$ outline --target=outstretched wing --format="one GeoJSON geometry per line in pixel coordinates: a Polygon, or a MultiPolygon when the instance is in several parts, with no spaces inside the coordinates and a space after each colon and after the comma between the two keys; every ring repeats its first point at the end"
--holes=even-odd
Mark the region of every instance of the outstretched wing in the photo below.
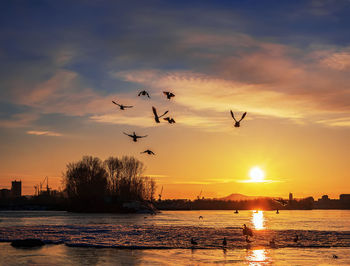
{"type": "Polygon", "coordinates": [[[157,123],[160,123],[156,108],[152,106],[152,110],[154,115],[154,118],[157,123]]]}
{"type": "Polygon", "coordinates": [[[168,111],[165,112],[161,115],[158,117],[160,118],[164,116],[164,115],[168,113],[168,111]]]}
{"type": "Polygon", "coordinates": [[[121,106],[119,104],[114,101],[111,102],[118,106],[121,106]]]}
{"type": "Polygon", "coordinates": [[[231,115],[233,119],[237,122],[237,120],[236,120],[232,111],[231,109],[230,111],[231,115]]]}
{"type": "Polygon", "coordinates": [[[247,113],[246,111],[242,116],[240,120],[239,121],[239,122],[242,121],[245,117],[247,113]]]}
{"type": "Polygon", "coordinates": [[[123,131],[124,134],[130,137],[134,137],[133,136],[128,134],[124,132],[123,131]]]}
{"type": "Polygon", "coordinates": [[[145,92],[148,98],[151,98],[148,92],[145,92]]]}
{"type": "Polygon", "coordinates": [[[134,106],[124,106],[124,108],[132,108],[134,106]]]}
{"type": "Polygon", "coordinates": [[[153,155],[154,155],[156,154],[152,151],[149,152],[153,155]]]}
{"type": "Polygon", "coordinates": [[[152,110],[155,117],[158,117],[157,111],[155,107],[153,106],[152,105],[152,110]]]}
{"type": "Polygon", "coordinates": [[[143,136],[136,136],[136,138],[143,138],[149,136],[147,135],[143,136]]]}
{"type": "Polygon", "coordinates": [[[167,96],[169,92],[165,91],[163,91],[163,94],[167,96]]]}
{"type": "Polygon", "coordinates": [[[174,97],[175,95],[176,94],[170,93],[170,97],[174,97]]]}

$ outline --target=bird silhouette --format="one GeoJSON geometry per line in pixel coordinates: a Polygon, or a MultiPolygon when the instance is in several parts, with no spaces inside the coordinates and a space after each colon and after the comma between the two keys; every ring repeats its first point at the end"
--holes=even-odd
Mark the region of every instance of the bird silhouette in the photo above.
{"type": "Polygon", "coordinates": [[[224,237],[223,242],[223,246],[226,247],[227,246],[227,242],[226,237],[224,237]]]}
{"type": "Polygon", "coordinates": [[[246,239],[245,239],[247,243],[250,243],[254,241],[250,240],[248,235],[246,235],[246,239]]]}
{"type": "Polygon", "coordinates": [[[198,242],[194,240],[193,236],[191,239],[191,244],[194,245],[198,245],[198,242]]]}
{"type": "Polygon", "coordinates": [[[118,107],[122,110],[125,110],[125,108],[131,108],[134,106],[128,106],[120,104],[116,103],[118,102],[112,101],[112,103],[113,103],[118,106],[120,106],[118,107]]]}
{"type": "Polygon", "coordinates": [[[237,121],[235,118],[233,113],[231,109],[230,111],[231,115],[235,122],[235,126],[234,124],[235,127],[240,127],[240,123],[245,117],[247,113],[248,112],[243,113],[243,114],[240,120],[237,121]]]}
{"type": "Polygon", "coordinates": [[[163,91],[163,94],[166,95],[167,99],[169,99],[169,101],[172,97],[176,97],[175,96],[172,92],[163,91]]]}
{"type": "Polygon", "coordinates": [[[203,216],[199,216],[199,220],[204,218],[203,217],[203,216]]]}
{"type": "Polygon", "coordinates": [[[277,199],[274,199],[274,200],[284,206],[285,206],[289,203],[287,201],[281,198],[277,199]]]}
{"type": "Polygon", "coordinates": [[[141,96],[148,96],[146,97],[151,98],[149,94],[146,90],[143,90],[139,92],[138,95],[139,96],[143,95],[141,96]]]}
{"type": "Polygon", "coordinates": [[[123,131],[124,134],[132,138],[134,142],[137,142],[137,139],[147,137],[147,135],[143,136],[139,136],[135,134],[137,133],[133,132],[133,134],[128,134],[124,132],[123,131]]]}
{"type": "Polygon", "coordinates": [[[253,232],[251,228],[250,230],[250,228],[245,225],[247,224],[244,224],[243,227],[243,232],[242,230],[243,235],[248,236],[253,236],[253,232]]]}
{"type": "Polygon", "coordinates": [[[271,248],[276,248],[275,240],[273,237],[272,240],[270,240],[269,244],[271,248]]]}
{"type": "Polygon", "coordinates": [[[333,253],[333,258],[336,259],[338,259],[338,256],[334,254],[333,253]]]}
{"type": "Polygon", "coordinates": [[[233,213],[238,214],[239,213],[238,210],[234,210],[236,211],[233,213]]]}
{"type": "Polygon", "coordinates": [[[154,155],[156,154],[152,151],[148,149],[140,153],[142,154],[143,153],[147,153],[149,155],[154,155]]]}
{"type": "Polygon", "coordinates": [[[155,118],[156,123],[160,123],[159,117],[160,118],[164,116],[164,115],[168,113],[168,111],[164,112],[162,115],[158,115],[157,112],[156,108],[152,106],[152,110],[154,115],[154,120],[155,118]]]}
{"type": "Polygon", "coordinates": [[[277,214],[279,214],[279,210],[277,208],[276,213],[277,214]]]}
{"type": "Polygon", "coordinates": [[[296,234],[293,240],[295,243],[298,242],[299,238],[298,234],[297,236],[296,234]]]}
{"type": "Polygon", "coordinates": [[[164,117],[166,118],[162,118],[167,121],[168,121],[169,124],[176,123],[174,119],[169,117],[164,117]]]}

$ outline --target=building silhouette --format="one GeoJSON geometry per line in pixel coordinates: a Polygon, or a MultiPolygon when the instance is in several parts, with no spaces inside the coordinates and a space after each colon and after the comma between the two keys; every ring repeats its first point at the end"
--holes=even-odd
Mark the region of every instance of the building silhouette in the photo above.
{"type": "Polygon", "coordinates": [[[11,196],[15,198],[21,197],[22,195],[22,185],[21,181],[15,181],[17,180],[13,181],[12,180],[11,192],[11,196]]]}

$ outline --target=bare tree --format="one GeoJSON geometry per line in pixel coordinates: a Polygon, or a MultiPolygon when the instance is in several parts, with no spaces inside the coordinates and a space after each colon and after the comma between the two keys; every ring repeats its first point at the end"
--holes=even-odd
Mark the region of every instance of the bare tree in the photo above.
{"type": "Polygon", "coordinates": [[[108,190],[108,174],[103,166],[102,162],[99,158],[90,156],[84,156],[81,161],[67,164],[67,169],[64,175],[64,184],[65,184],[67,193],[69,198],[75,201],[87,201],[92,202],[97,200],[101,200],[107,194],[108,190]]]}
{"type": "Polygon", "coordinates": [[[112,196],[113,202],[120,202],[132,200],[147,201],[153,201],[156,187],[155,181],[148,177],[143,177],[143,173],[145,169],[144,164],[140,161],[133,157],[124,156],[120,159],[116,157],[110,157],[103,162],[99,158],[88,156],[84,156],[81,161],[68,164],[66,172],[63,179],[68,196],[73,202],[80,202],[80,204],[86,204],[86,201],[96,203],[93,201],[101,202],[105,196],[112,196]]]}

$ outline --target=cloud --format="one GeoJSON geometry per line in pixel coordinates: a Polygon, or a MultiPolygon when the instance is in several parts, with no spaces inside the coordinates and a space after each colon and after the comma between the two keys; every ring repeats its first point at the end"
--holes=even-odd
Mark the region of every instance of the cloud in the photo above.
{"type": "Polygon", "coordinates": [[[4,118],[0,119],[0,127],[9,128],[16,128],[27,127],[29,126],[35,121],[39,118],[39,115],[34,113],[17,113],[19,114],[14,114],[9,117],[11,118],[4,118]]]}
{"type": "Polygon", "coordinates": [[[27,131],[27,134],[31,135],[44,136],[56,136],[54,137],[62,136],[62,134],[60,133],[55,132],[51,131],[27,131]]]}
{"type": "Polygon", "coordinates": [[[257,183],[255,184],[264,183],[270,183],[283,182],[285,181],[279,180],[271,180],[263,179],[265,180],[256,181],[249,179],[245,180],[235,180],[236,183],[257,183]]]}
{"type": "MultiPolygon", "coordinates": [[[[329,116],[347,117],[350,113],[350,95],[348,87],[349,82],[350,48],[330,47],[304,47],[300,48],[280,43],[275,39],[265,39],[243,32],[244,28],[221,27],[219,31],[197,21],[204,13],[215,14],[215,22],[224,25],[241,24],[242,17],[234,16],[234,23],[230,19],[230,12],[221,13],[223,17],[217,16],[221,12],[204,10],[189,12],[196,15],[195,23],[190,27],[182,23],[182,15],[174,15],[167,20],[172,11],[168,10],[161,15],[151,19],[138,11],[127,20],[134,30],[125,30],[123,38],[119,38],[118,31],[112,32],[101,40],[96,35],[82,31],[83,42],[68,35],[68,42],[50,43],[45,48],[45,59],[35,64],[36,68],[28,68],[29,62],[20,68],[21,82],[11,81],[11,101],[17,104],[31,107],[39,114],[59,113],[69,116],[88,117],[92,122],[150,127],[153,123],[148,104],[135,98],[135,87],[144,87],[157,94],[166,87],[175,91],[176,96],[172,104],[172,114],[179,125],[198,128],[211,131],[226,131],[231,127],[229,109],[239,113],[248,111],[247,119],[254,119],[259,116],[281,119],[288,119],[294,123],[305,124],[314,121],[318,122],[329,116]],[[134,111],[119,113],[111,106],[110,101],[115,98],[137,106],[138,114],[134,111]],[[85,48],[79,49],[87,39],[92,40],[85,48]],[[149,33],[146,38],[142,30],[149,33]],[[104,50],[106,54],[97,53],[104,50]]],[[[151,103],[163,107],[162,98],[155,96],[151,103]]],[[[325,6],[316,0],[309,5],[319,10],[325,6]]],[[[14,125],[14,123],[2,121],[0,125],[14,125]]],[[[32,53],[37,56],[37,51],[32,47],[32,53]]],[[[344,122],[337,125],[348,125],[344,122]]]]}

